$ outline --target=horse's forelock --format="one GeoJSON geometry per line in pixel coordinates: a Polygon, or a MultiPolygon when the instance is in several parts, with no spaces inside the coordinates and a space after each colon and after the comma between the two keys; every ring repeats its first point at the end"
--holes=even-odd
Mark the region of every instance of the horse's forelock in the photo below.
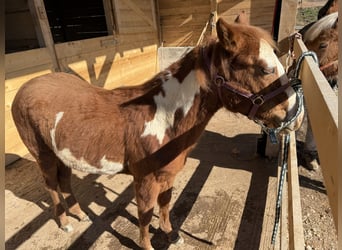
{"type": "Polygon", "coordinates": [[[309,42],[315,40],[320,34],[323,30],[329,29],[333,28],[338,18],[338,12],[334,12],[334,13],[328,15],[320,19],[311,26],[305,33],[303,37],[303,41],[305,42],[309,42]]]}
{"type": "MultiPolygon", "coordinates": [[[[272,48],[276,50],[278,49],[276,43],[270,33],[263,29],[259,27],[248,25],[242,25],[244,26],[239,29],[248,35],[248,37],[252,37],[259,40],[263,40],[267,42],[272,48]]],[[[235,24],[238,25],[240,24],[235,24]]]]}

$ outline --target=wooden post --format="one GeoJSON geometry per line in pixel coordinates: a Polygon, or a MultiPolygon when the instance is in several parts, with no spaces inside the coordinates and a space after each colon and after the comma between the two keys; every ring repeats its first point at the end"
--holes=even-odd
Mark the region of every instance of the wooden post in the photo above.
{"type": "Polygon", "coordinates": [[[57,57],[55,49],[55,47],[50,28],[45,8],[43,0],[28,0],[28,4],[34,21],[38,38],[38,40],[44,44],[39,44],[42,46],[46,46],[49,52],[51,59],[53,65],[54,71],[59,71],[61,70],[57,57]]]}
{"type": "Polygon", "coordinates": [[[103,3],[105,15],[107,27],[108,35],[112,35],[115,37],[116,32],[115,29],[114,13],[112,1],[110,0],[103,0],[103,3]]]}
{"type": "MultiPolygon", "coordinates": [[[[294,33],[295,29],[297,10],[297,0],[287,0],[285,1],[281,1],[281,8],[279,25],[278,38],[277,37],[279,52],[278,57],[283,66],[286,67],[287,54],[289,50],[289,39],[290,35],[294,33]]],[[[268,137],[267,140],[265,152],[265,155],[269,158],[276,158],[279,152],[280,148],[278,144],[271,144],[268,137]]]]}
{"type": "Polygon", "coordinates": [[[297,10],[297,1],[299,0],[288,0],[284,1],[280,1],[282,2],[281,8],[281,12],[279,26],[278,36],[277,40],[280,53],[279,57],[282,64],[285,65],[288,49],[289,51],[289,37],[294,33],[295,29],[297,10]]]}
{"type": "Polygon", "coordinates": [[[288,211],[289,231],[289,249],[300,250],[304,248],[304,234],[302,216],[302,212],[300,196],[298,171],[295,134],[296,133],[292,132],[290,134],[290,140],[288,154],[288,205],[289,213],[288,211]]]}
{"type": "MultiPolygon", "coordinates": [[[[1,81],[0,88],[0,169],[0,190],[2,190],[0,197],[1,211],[0,218],[1,216],[0,223],[0,249],[5,249],[5,191],[4,193],[5,185],[5,127],[5,83],[4,85],[5,79],[5,68],[4,55],[0,60],[0,68],[2,69],[0,72],[0,83],[1,81]]],[[[5,10],[5,5],[3,0],[0,4],[0,10],[2,14],[0,18],[0,33],[5,34],[5,14],[4,16],[5,10]]],[[[5,53],[5,42],[4,35],[2,35],[0,39],[0,50],[2,55],[6,54],[5,53]]]]}
{"type": "Polygon", "coordinates": [[[279,30],[278,35],[278,40],[281,52],[287,52],[289,48],[288,36],[289,37],[295,31],[297,12],[297,1],[299,0],[288,0],[284,1],[281,1],[281,11],[278,30],[279,30]]]}
{"type": "MultiPolygon", "coordinates": [[[[312,57],[305,57],[300,73],[306,104],[308,111],[314,136],[318,151],[322,171],[324,179],[324,183],[327,190],[328,197],[334,220],[336,229],[337,231],[338,223],[338,174],[340,166],[338,164],[338,100],[336,95],[315,62],[312,57]]],[[[295,39],[294,44],[294,49],[296,57],[300,56],[307,49],[301,39],[295,39]]]]}
{"type": "MultiPolygon", "coordinates": [[[[342,181],[340,181],[338,185],[338,191],[339,189],[338,196],[338,208],[339,212],[338,219],[338,228],[342,229],[342,214],[341,210],[342,206],[342,181]]],[[[339,244],[338,246],[341,250],[342,248],[342,230],[338,230],[338,240],[339,244]]],[[[342,152],[342,133],[340,129],[339,134],[339,141],[338,146],[339,146],[338,150],[340,150],[338,152],[342,152]]],[[[339,94],[339,110],[341,110],[342,110],[342,91],[339,91],[338,96],[339,94]]],[[[342,168],[340,167],[338,169],[338,176],[339,180],[342,180],[342,168]]],[[[339,166],[341,166],[342,162],[342,154],[340,153],[338,156],[338,162],[339,166]]],[[[342,51],[340,48],[338,52],[338,57],[342,59],[342,51]]],[[[339,80],[340,79],[342,79],[342,71],[341,69],[338,73],[339,80]]],[[[338,30],[341,35],[342,32],[342,25],[338,26],[338,30]]],[[[342,121],[342,116],[340,111],[339,120],[340,125],[342,121]]],[[[340,11],[341,9],[341,4],[339,7],[340,11]]],[[[339,63],[339,66],[341,66],[341,63],[339,63]]]]}

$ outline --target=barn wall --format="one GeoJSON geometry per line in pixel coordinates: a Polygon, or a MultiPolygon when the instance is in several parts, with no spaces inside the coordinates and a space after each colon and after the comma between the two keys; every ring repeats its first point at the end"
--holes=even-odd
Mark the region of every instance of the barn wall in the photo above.
{"type": "Polygon", "coordinates": [[[158,0],[160,20],[161,33],[162,31],[161,37],[163,44],[163,46],[167,47],[188,46],[195,46],[208,19],[209,18],[211,5],[210,4],[210,0],[190,0],[186,1],[178,0],[173,1],[165,0],[158,0]]]}
{"type": "Polygon", "coordinates": [[[245,11],[252,25],[261,27],[271,32],[272,28],[274,11],[276,1],[272,0],[261,0],[257,1],[253,0],[195,0],[183,1],[179,0],[175,1],[159,0],[160,27],[161,26],[163,46],[169,47],[184,46],[195,46],[197,43],[212,11],[216,11],[219,18],[222,17],[228,22],[233,22],[236,17],[241,11],[245,11]]]}
{"type": "MultiPolygon", "coordinates": [[[[132,85],[139,84],[147,80],[155,74],[157,66],[157,50],[158,38],[157,29],[155,23],[155,12],[152,0],[133,1],[127,0],[114,0],[115,12],[120,14],[125,13],[121,16],[117,16],[116,25],[113,35],[55,44],[53,44],[53,56],[50,51],[46,47],[5,54],[5,61],[6,65],[5,70],[6,77],[5,82],[5,142],[6,164],[28,153],[26,148],[21,141],[13,122],[10,111],[13,99],[21,85],[28,80],[40,75],[55,71],[55,66],[53,58],[57,58],[57,63],[60,71],[68,72],[75,74],[93,84],[99,86],[109,89],[125,85],[132,85]]],[[[37,18],[45,18],[43,15],[37,18]]],[[[28,15],[29,19],[33,18],[28,15]]]]}
{"type": "Polygon", "coordinates": [[[236,17],[241,11],[245,11],[249,19],[250,24],[256,26],[263,28],[271,32],[273,23],[274,11],[276,0],[257,0],[259,1],[252,0],[248,0],[240,1],[236,0],[232,1],[228,0],[222,0],[218,5],[218,16],[222,17],[229,22],[233,22],[236,17]]]}

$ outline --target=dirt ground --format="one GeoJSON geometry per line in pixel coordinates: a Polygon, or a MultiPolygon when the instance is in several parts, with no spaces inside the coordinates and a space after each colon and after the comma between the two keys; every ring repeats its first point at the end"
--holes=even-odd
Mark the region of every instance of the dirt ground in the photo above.
{"type": "MultiPolygon", "coordinates": [[[[179,229],[185,243],[179,246],[166,244],[165,237],[158,229],[158,212],[157,208],[150,229],[152,243],[156,249],[278,249],[270,244],[275,212],[277,162],[256,156],[256,142],[260,135],[260,128],[246,118],[223,111],[219,111],[210,122],[197,147],[191,154],[184,169],[176,179],[172,202],[171,217],[174,228],[179,229]]],[[[44,188],[43,182],[35,162],[29,157],[6,167],[5,197],[6,249],[138,249],[138,226],[136,206],[131,177],[126,175],[102,176],[73,172],[73,187],[81,205],[90,216],[93,222],[78,222],[75,218],[70,218],[75,230],[69,234],[59,229],[57,224],[53,218],[50,198],[44,188]]],[[[337,249],[331,214],[320,172],[310,172],[300,167],[300,179],[306,249],[337,249]]]]}

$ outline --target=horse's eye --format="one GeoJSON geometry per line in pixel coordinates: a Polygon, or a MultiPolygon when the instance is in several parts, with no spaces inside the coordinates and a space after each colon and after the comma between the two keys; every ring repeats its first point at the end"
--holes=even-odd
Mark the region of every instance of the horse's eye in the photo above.
{"type": "Polygon", "coordinates": [[[275,72],[275,68],[273,67],[265,67],[267,68],[262,68],[261,70],[263,74],[268,75],[269,74],[273,74],[275,72]]]}
{"type": "Polygon", "coordinates": [[[320,43],[319,48],[320,49],[324,49],[328,47],[328,43],[320,43]]]}

